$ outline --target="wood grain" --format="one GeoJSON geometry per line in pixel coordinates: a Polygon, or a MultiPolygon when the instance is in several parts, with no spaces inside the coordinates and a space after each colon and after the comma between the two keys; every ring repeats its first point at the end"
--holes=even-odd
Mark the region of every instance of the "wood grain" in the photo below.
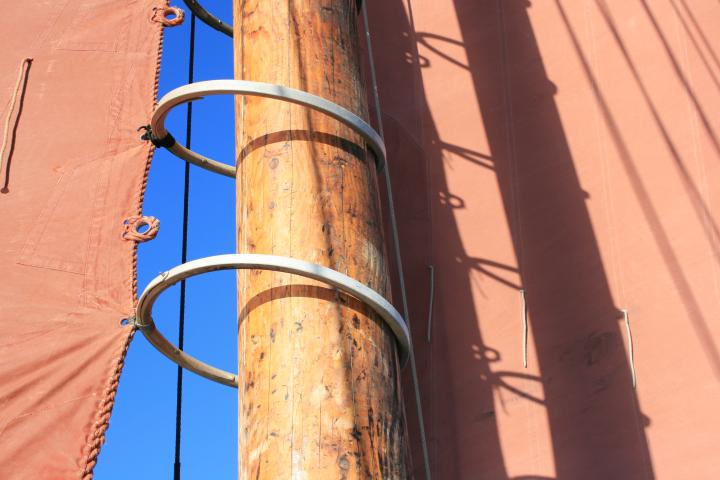
{"type": "MultiPolygon", "coordinates": [[[[322,284],[291,275],[259,271],[238,272],[239,326],[239,479],[318,479],[407,478],[405,429],[395,341],[390,331],[362,304],[322,284]]],[[[389,298],[390,293],[380,216],[375,161],[358,135],[340,123],[308,109],[274,100],[237,97],[237,251],[283,255],[321,264],[352,276],[389,298]]],[[[360,67],[356,2],[352,0],[235,0],[235,78],[269,82],[301,89],[328,99],[367,119],[367,105],[360,67]]]]}

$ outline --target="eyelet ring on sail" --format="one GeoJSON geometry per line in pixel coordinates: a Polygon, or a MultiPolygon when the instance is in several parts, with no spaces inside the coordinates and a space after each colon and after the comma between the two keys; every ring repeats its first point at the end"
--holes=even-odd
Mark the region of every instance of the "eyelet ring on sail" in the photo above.
{"type": "Polygon", "coordinates": [[[154,10],[152,20],[160,23],[168,27],[173,27],[182,24],[184,19],[184,11],[177,7],[168,6],[166,7],[157,7],[152,10],[154,10]]]}
{"type": "MultiPolygon", "coordinates": [[[[366,122],[358,116],[346,109],[321,97],[296,89],[268,83],[240,80],[212,80],[193,83],[174,89],[161,98],[153,114],[151,121],[151,130],[158,141],[162,142],[169,134],[164,125],[165,120],[171,109],[180,104],[200,99],[204,96],[228,94],[254,96],[276,99],[304,106],[323,113],[343,123],[361,135],[375,156],[378,170],[382,170],[386,157],[386,149],[381,136],[366,122]]],[[[236,168],[201,155],[176,142],[167,149],[180,158],[210,171],[235,178],[236,168]]]]}
{"type": "Polygon", "coordinates": [[[171,286],[190,277],[214,271],[233,269],[258,269],[289,273],[324,282],[362,301],[376,312],[393,332],[399,347],[402,366],[406,363],[411,351],[411,341],[408,327],[399,312],[380,294],[358,281],[333,269],[292,258],[273,255],[255,254],[227,254],[208,257],[188,262],[173,268],[155,277],[145,289],[139,299],[136,311],[135,326],[140,329],[151,344],[172,361],[182,367],[208,379],[237,388],[237,375],[209,365],[182,351],[164,337],[157,329],[152,318],[152,308],[158,297],[171,286]]]}
{"type": "Polygon", "coordinates": [[[122,234],[123,239],[139,242],[143,242],[151,240],[155,238],[160,228],[160,222],[157,218],[150,216],[134,215],[127,218],[124,222],[124,230],[122,234]],[[148,227],[143,231],[139,230],[144,227],[148,227]]]}

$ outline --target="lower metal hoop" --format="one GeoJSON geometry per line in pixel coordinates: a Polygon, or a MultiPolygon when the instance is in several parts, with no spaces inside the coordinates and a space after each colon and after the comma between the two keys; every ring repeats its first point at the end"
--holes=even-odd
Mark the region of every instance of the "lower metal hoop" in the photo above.
{"type": "MultiPolygon", "coordinates": [[[[166,117],[171,109],[180,104],[200,99],[204,96],[228,94],[255,96],[276,99],[304,106],[326,114],[350,127],[362,136],[375,156],[378,169],[382,169],[386,159],[386,149],[381,136],[363,119],[346,109],[321,97],[296,89],[268,83],[240,80],[213,80],[193,83],[175,89],[166,94],[159,102],[152,116],[151,127],[153,136],[161,143],[169,134],[164,125],[166,117]]],[[[234,166],[222,163],[199,154],[182,146],[177,141],[167,148],[174,154],[184,160],[216,173],[235,178],[236,170],[234,166]]]]}
{"type": "Polygon", "coordinates": [[[259,269],[289,273],[324,282],[364,302],[378,314],[392,331],[396,338],[400,351],[401,362],[403,366],[409,357],[411,349],[411,338],[406,324],[399,312],[387,300],[374,290],[344,274],[326,267],[287,257],[258,254],[226,254],[194,260],[173,268],[155,277],[148,285],[140,297],[136,310],[135,324],[143,333],[150,343],[169,359],[180,366],[197,374],[214,381],[237,388],[237,375],[207,364],[182,351],[164,337],[157,329],[152,318],[152,308],[158,297],[171,286],[187,278],[212,271],[235,269],[259,269]]]}

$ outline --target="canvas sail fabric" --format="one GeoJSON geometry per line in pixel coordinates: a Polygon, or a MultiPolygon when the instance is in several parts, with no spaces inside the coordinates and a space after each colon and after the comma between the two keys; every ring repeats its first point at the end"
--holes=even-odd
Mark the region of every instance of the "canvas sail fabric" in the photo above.
{"type": "Polygon", "coordinates": [[[140,140],[136,129],[147,122],[154,104],[163,26],[153,20],[154,9],[166,6],[161,0],[113,1],[109,0],[5,1],[0,21],[0,119],[9,118],[9,135],[0,181],[4,186],[0,201],[0,478],[25,479],[50,478],[89,478],[108,422],[124,354],[131,336],[131,328],[120,323],[133,313],[135,298],[135,243],[122,238],[124,219],[140,212],[151,146],[140,140]],[[15,89],[23,58],[33,59],[24,81],[15,89]],[[14,93],[18,98],[13,111],[8,113],[14,93]]]}
{"type": "MultiPolygon", "coordinates": [[[[368,3],[390,166],[393,178],[431,462],[434,479],[478,480],[539,479],[713,479],[720,473],[720,355],[720,232],[720,5],[714,0],[394,0],[368,3]],[[528,369],[523,368],[522,295],[524,289],[529,318],[528,369]],[[638,387],[633,390],[624,309],[629,314],[638,387]],[[430,342],[427,333],[431,276],[427,265],[434,265],[435,297],[430,342]]],[[[416,442],[413,454],[416,478],[423,478],[420,446],[416,442]]],[[[412,397],[405,395],[410,423],[415,416],[412,397]]],[[[417,429],[410,425],[411,438],[418,439],[417,429]]]]}

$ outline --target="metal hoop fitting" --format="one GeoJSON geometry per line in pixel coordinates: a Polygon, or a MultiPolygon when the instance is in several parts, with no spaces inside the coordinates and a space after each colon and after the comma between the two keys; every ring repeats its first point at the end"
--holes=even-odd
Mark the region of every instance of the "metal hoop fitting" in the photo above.
{"type": "MultiPolygon", "coordinates": [[[[321,97],[296,89],[268,83],[240,80],[213,80],[193,83],[175,89],[166,94],[159,102],[152,116],[151,127],[154,136],[161,142],[169,135],[164,124],[170,110],[180,104],[200,99],[204,96],[228,94],[256,96],[281,100],[308,107],[321,112],[343,123],[361,135],[375,155],[378,169],[382,170],[386,157],[386,149],[381,136],[366,122],[358,116],[346,109],[321,97]]],[[[234,178],[236,171],[234,166],[225,164],[196,153],[176,142],[167,149],[182,159],[211,171],[234,178]]]]}
{"type": "MultiPolygon", "coordinates": [[[[233,36],[233,26],[222,21],[214,15],[209,12],[196,0],[184,0],[185,3],[190,10],[202,21],[212,28],[232,38],[233,36]]],[[[362,0],[356,0],[358,11],[362,8],[362,0]]]]}
{"type": "Polygon", "coordinates": [[[214,15],[209,12],[196,0],[184,0],[184,2],[187,6],[198,18],[209,26],[222,33],[223,33],[232,38],[233,36],[233,26],[222,21],[214,15]]]}
{"type": "Polygon", "coordinates": [[[287,257],[258,254],[226,254],[199,259],[185,263],[159,275],[150,282],[140,297],[137,307],[135,324],[152,344],[164,355],[176,364],[208,379],[230,386],[237,387],[237,375],[211,366],[182,351],[165,338],[157,329],[152,318],[152,309],[155,302],[162,292],[176,283],[193,276],[213,271],[233,269],[258,269],[289,273],[324,282],[364,302],[378,314],[392,331],[396,338],[400,351],[401,361],[404,366],[410,354],[411,342],[408,328],[399,312],[387,300],[374,290],[344,274],[326,267],[287,257]]]}

